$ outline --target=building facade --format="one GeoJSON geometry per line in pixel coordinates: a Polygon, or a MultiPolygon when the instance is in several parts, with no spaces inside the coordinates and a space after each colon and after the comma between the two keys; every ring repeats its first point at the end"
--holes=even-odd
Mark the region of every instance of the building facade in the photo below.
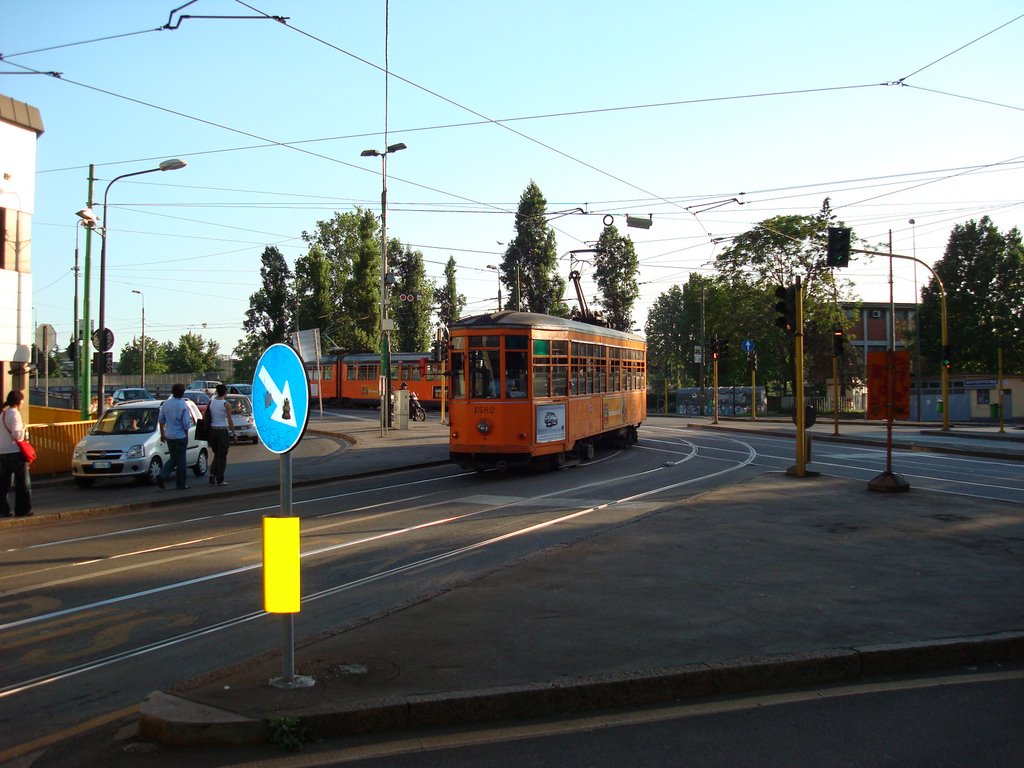
{"type": "Polygon", "coordinates": [[[0,251],[0,369],[3,397],[12,389],[25,392],[27,401],[30,367],[34,338],[32,322],[31,228],[34,207],[37,139],[43,132],[42,120],[38,109],[0,94],[0,236],[2,240],[0,251]]]}

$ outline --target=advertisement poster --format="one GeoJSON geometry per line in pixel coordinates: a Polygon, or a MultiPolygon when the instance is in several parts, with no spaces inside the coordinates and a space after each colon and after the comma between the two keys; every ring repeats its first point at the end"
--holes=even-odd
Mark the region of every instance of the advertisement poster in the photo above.
{"type": "Polygon", "coordinates": [[[536,439],[538,443],[561,441],[565,439],[566,435],[565,415],[566,411],[565,404],[536,405],[536,439]]]}
{"type": "Polygon", "coordinates": [[[904,350],[891,352],[869,352],[867,363],[868,401],[866,419],[885,420],[890,419],[889,408],[890,401],[893,407],[892,420],[910,419],[910,365],[909,352],[904,350]],[[891,355],[892,364],[891,379],[889,367],[891,355]],[[890,392],[890,379],[892,388],[890,392]]]}

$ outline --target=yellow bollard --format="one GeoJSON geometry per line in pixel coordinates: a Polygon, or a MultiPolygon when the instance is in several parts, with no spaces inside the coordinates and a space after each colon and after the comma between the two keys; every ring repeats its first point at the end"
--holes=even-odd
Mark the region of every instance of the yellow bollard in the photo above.
{"type": "Polygon", "coordinates": [[[300,582],[300,517],[263,517],[264,610],[269,613],[299,613],[301,597],[300,582]]]}

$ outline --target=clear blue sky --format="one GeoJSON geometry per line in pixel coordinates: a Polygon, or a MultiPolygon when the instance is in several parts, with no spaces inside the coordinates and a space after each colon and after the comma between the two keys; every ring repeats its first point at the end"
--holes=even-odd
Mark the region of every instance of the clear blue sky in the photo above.
{"type": "MultiPolygon", "coordinates": [[[[642,294],[634,319],[642,328],[650,303],[695,270],[707,271],[720,246],[712,242],[780,214],[813,214],[828,195],[836,212],[867,243],[893,242],[894,251],[937,261],[955,224],[988,214],[1004,232],[1024,219],[1024,6],[1010,2],[685,2],[610,3],[603,0],[501,3],[476,0],[258,0],[249,7],[231,0],[197,0],[181,12],[195,16],[287,16],[289,21],[184,18],[176,30],[160,30],[180,1],[0,3],[0,93],[39,107],[47,131],[39,138],[32,251],[35,319],[56,326],[63,346],[71,334],[76,211],[85,206],[87,165],[95,163],[97,210],[109,179],[176,157],[188,161],[185,170],[121,180],[110,191],[106,315],[119,349],[138,332],[143,291],[149,337],[172,341],[191,328],[230,351],[239,338],[249,296],[260,287],[259,255],[271,243],[292,263],[304,253],[301,232],[356,205],[380,210],[380,162],[359,152],[401,141],[409,146],[388,161],[389,233],[424,252],[429,275],[439,279],[449,255],[457,260],[459,285],[471,313],[497,308],[496,264],[512,235],[517,198],[533,178],[555,212],[582,206],[589,214],[554,219],[560,254],[597,240],[606,213],[634,239],[641,262],[642,294]],[[625,229],[626,214],[654,216],[650,230],[625,229]],[[388,13],[388,133],[385,138],[385,9],[388,13]],[[63,76],[11,75],[27,68],[63,76]]],[[[888,300],[887,260],[861,261],[846,273],[865,300],[888,300]]],[[[914,301],[912,265],[896,262],[895,299],[914,301]]],[[[98,278],[94,278],[92,314],[97,317],[98,278]]]]}

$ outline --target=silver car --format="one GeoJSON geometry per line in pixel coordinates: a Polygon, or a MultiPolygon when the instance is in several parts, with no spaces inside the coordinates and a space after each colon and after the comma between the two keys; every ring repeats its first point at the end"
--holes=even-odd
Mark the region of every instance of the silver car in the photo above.
{"type": "MultiPolygon", "coordinates": [[[[107,410],[83,439],[75,446],[72,457],[72,477],[80,487],[91,487],[97,479],[133,478],[142,482],[153,483],[170,457],[167,444],[160,441],[158,419],[161,400],[144,400],[117,404],[107,410]]],[[[204,476],[208,470],[208,442],[195,439],[195,423],[190,430],[186,456],[188,465],[196,476],[204,476]]]]}
{"type": "Polygon", "coordinates": [[[232,419],[234,427],[236,442],[250,442],[257,444],[259,439],[255,425],[252,403],[249,397],[239,394],[227,394],[226,398],[231,407],[232,419]]]}

